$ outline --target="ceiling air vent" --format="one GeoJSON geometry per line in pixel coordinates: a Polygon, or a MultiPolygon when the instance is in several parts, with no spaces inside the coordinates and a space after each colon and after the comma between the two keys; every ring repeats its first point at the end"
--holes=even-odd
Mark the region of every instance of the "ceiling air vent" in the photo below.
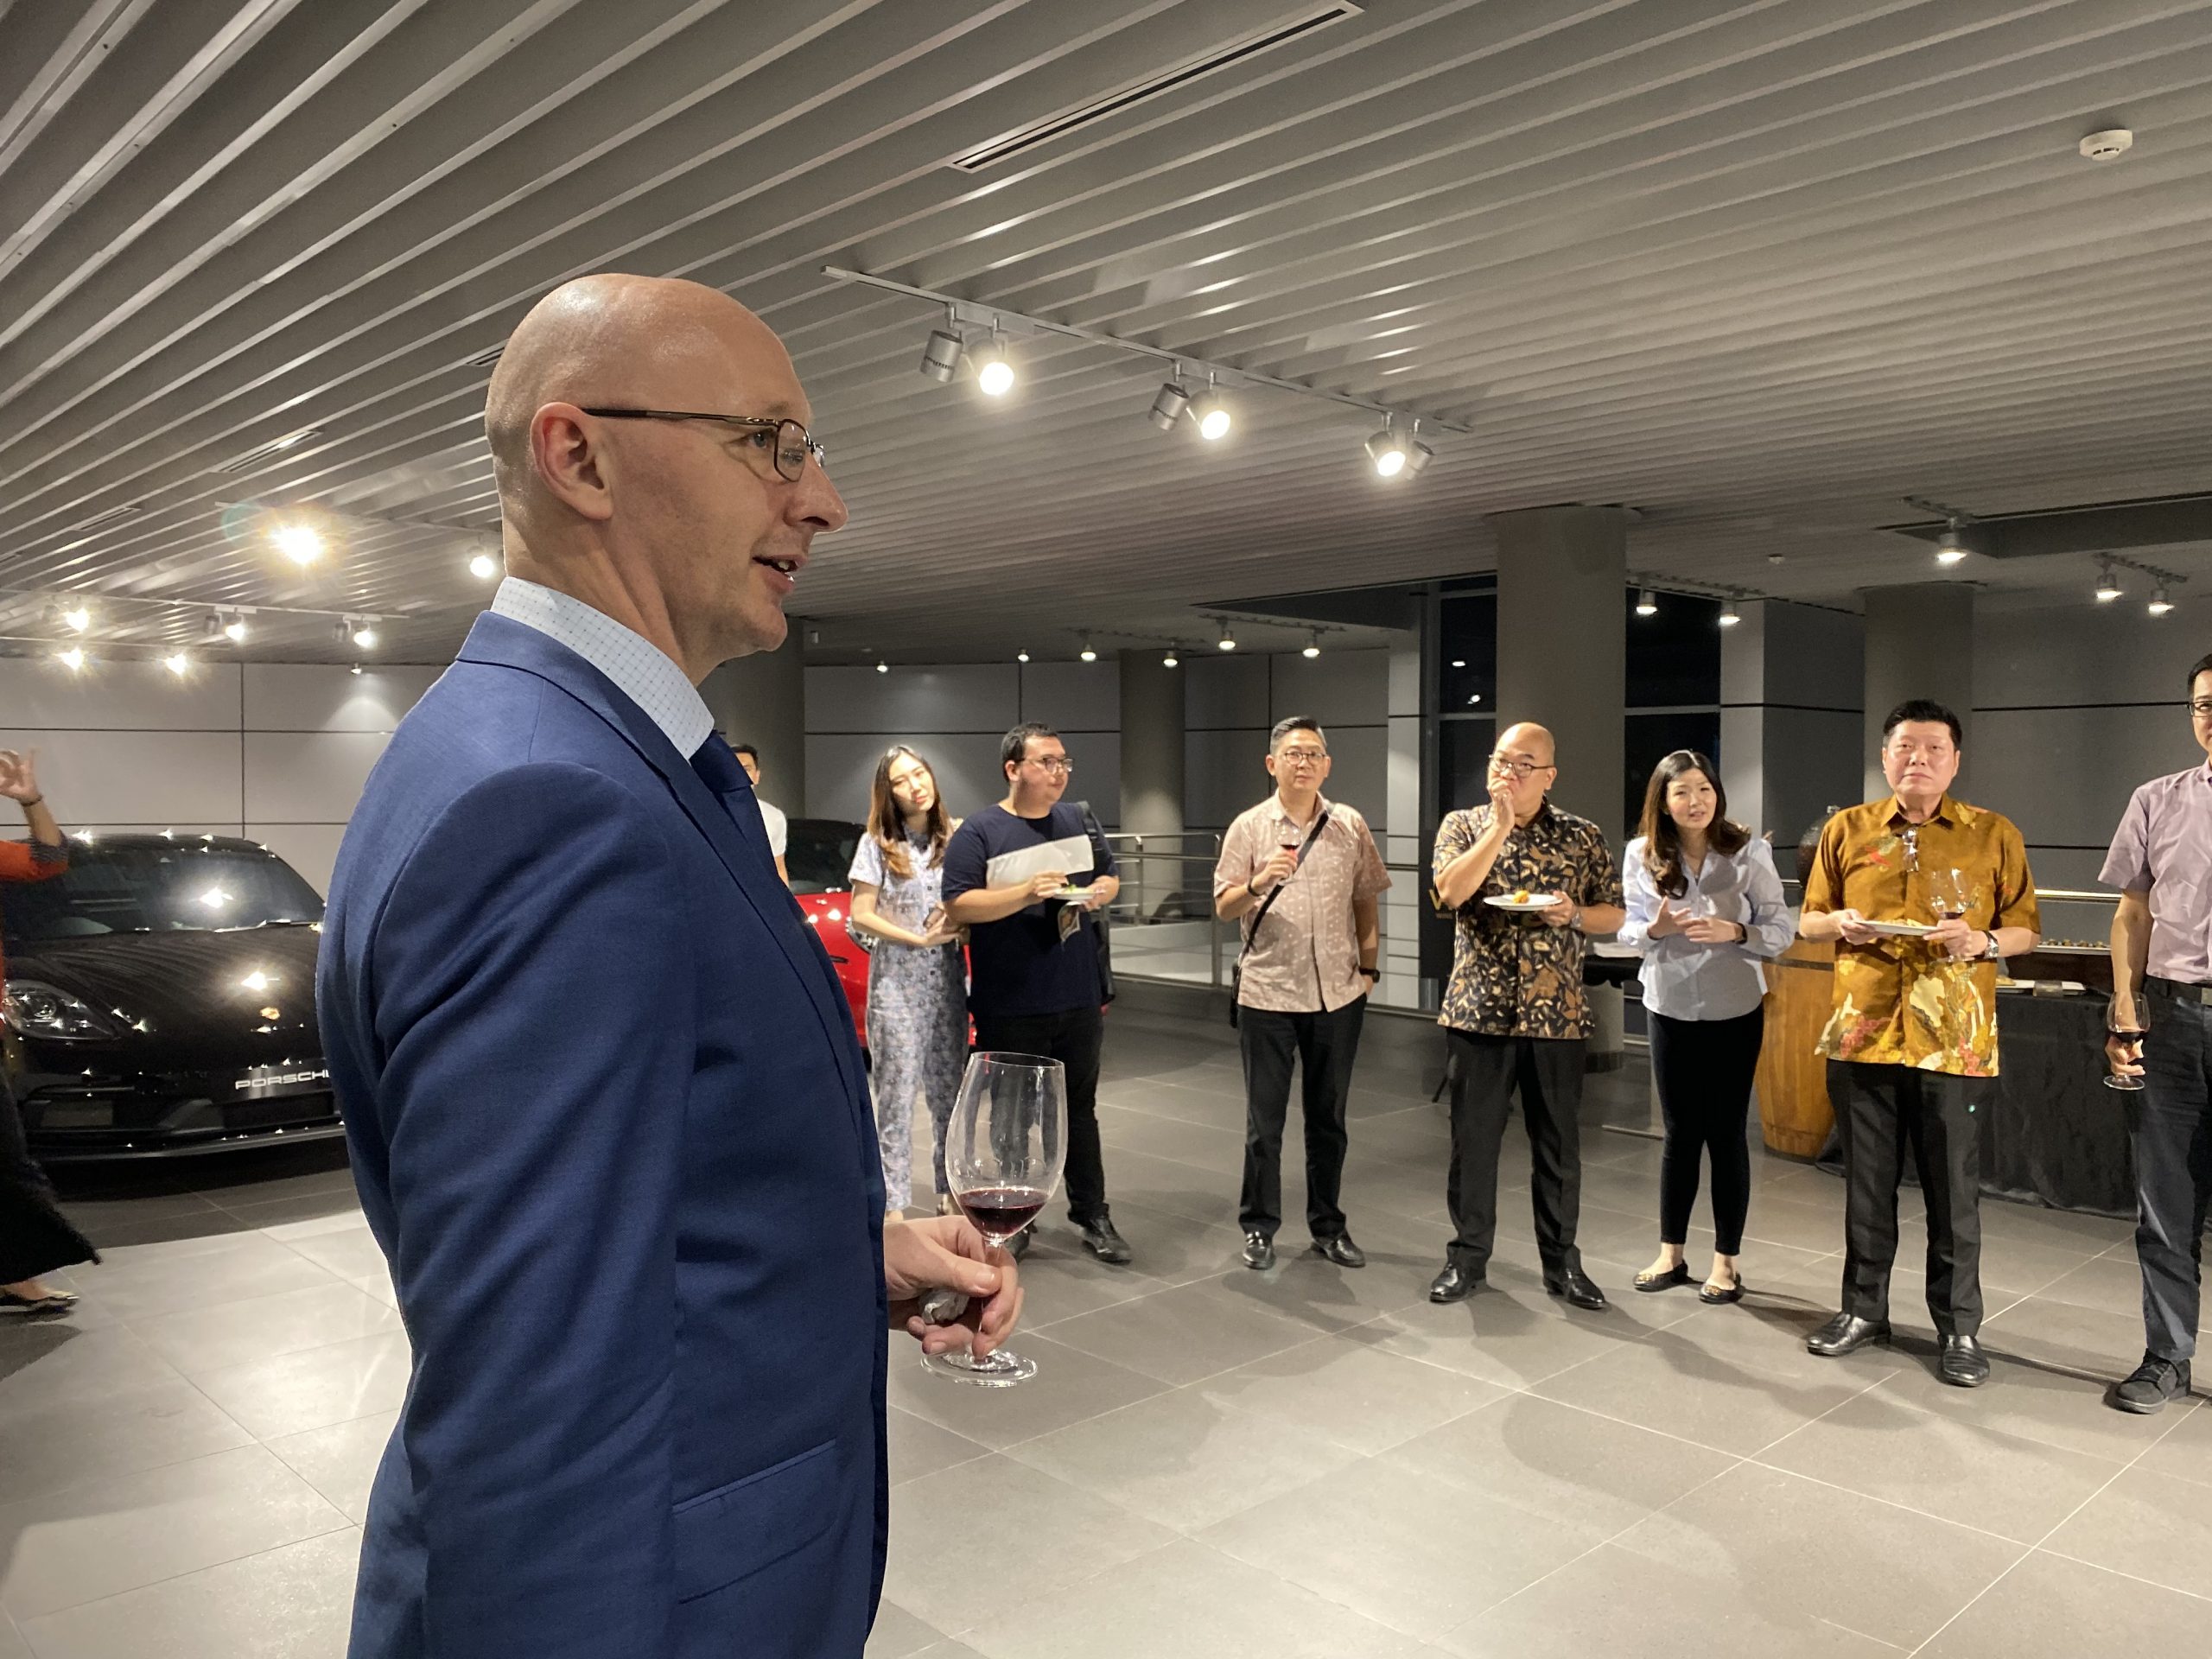
{"type": "Polygon", "coordinates": [[[321,429],[310,427],[284,435],[218,464],[212,470],[219,474],[234,474],[243,473],[320,435],[321,429]]]}
{"type": "Polygon", "coordinates": [[[970,173],[982,171],[1202,78],[1244,63],[1362,13],[1363,8],[1351,0],[1327,0],[1300,10],[1283,21],[1077,105],[1059,111],[951,160],[950,167],[970,173]]]}
{"type": "Polygon", "coordinates": [[[464,359],[464,365],[481,369],[489,368],[496,364],[503,353],[505,342],[501,342],[464,359]]]}

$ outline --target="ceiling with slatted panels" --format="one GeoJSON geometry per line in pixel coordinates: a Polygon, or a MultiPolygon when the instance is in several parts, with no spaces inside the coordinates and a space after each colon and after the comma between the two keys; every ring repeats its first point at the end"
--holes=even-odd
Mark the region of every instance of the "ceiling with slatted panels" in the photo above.
{"type": "MultiPolygon", "coordinates": [[[[467,562],[496,545],[496,510],[479,421],[490,359],[532,298],[566,276],[601,268],[680,274],[727,289],[764,315],[793,349],[853,523],[820,543],[796,601],[824,660],[1069,654],[1086,626],[1103,643],[1210,636],[1198,612],[1230,597],[1481,571],[1492,561],[1488,513],[1566,500],[1632,505],[1630,565],[1669,580],[1849,605],[1860,586],[1934,575],[1929,547],[1888,532],[1915,494],[1984,514],[2212,489],[2212,6],[2147,0],[13,0],[0,20],[0,650],[48,651],[86,606],[91,649],[337,660],[340,616],[378,617],[379,658],[442,661],[490,591],[467,562]],[[826,276],[843,267],[1427,416],[1436,459],[1419,478],[1377,481],[1360,449],[1376,422],[1357,408],[1226,380],[1238,423],[1219,445],[1147,423],[1162,364],[1101,344],[1011,329],[1020,384],[1002,404],[916,372],[937,307],[826,276]],[[263,533],[282,515],[315,512],[334,550],[302,572],[263,533]],[[256,607],[244,645],[204,640],[211,607],[256,607]],[[2113,125],[2138,134],[2121,160],[2085,160],[2082,136],[2113,125]]],[[[2025,603],[2086,596],[2093,560],[1975,558],[1955,573],[2025,603]]],[[[2180,626],[2212,585],[2212,546],[2155,550],[2185,576],[2180,626]]]]}

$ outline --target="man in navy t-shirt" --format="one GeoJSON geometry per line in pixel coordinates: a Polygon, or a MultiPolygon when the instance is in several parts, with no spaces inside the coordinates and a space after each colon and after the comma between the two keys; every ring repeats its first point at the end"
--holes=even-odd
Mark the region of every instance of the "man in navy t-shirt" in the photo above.
{"type": "Polygon", "coordinates": [[[1073,767],[1057,732],[1032,721],[1007,732],[1001,754],[1010,791],[1005,800],[972,814],[952,836],[943,859],[943,898],[950,920],[969,930],[970,1007],[979,1049],[1035,1054],[1060,1060],[1065,1068],[1067,1103],[1065,1175],[1071,1216],[1090,1252],[1105,1262],[1127,1264],[1132,1254],[1109,1216],[1096,1107],[1103,1033],[1103,990],[1096,928],[1090,914],[1111,902],[1120,888],[1116,861],[1102,837],[1087,830],[1078,808],[1060,801],[1073,767]],[[1083,889],[1080,899],[1059,896],[1070,889],[1083,889]]]}

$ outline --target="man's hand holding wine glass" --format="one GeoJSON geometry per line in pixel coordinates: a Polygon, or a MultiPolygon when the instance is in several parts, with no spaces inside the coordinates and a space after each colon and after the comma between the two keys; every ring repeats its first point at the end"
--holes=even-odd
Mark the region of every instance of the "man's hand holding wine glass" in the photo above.
{"type": "Polygon", "coordinates": [[[1016,1265],[1006,1249],[988,1245],[980,1231],[963,1215],[886,1223],[884,1236],[885,1274],[892,1321],[921,1342],[925,1356],[967,1349],[978,1361],[987,1357],[1002,1344],[1018,1322],[1023,1299],[1016,1265]],[[949,1290],[968,1298],[968,1308],[957,1319],[947,1324],[931,1324],[920,1311],[919,1298],[932,1289],[949,1290]]]}

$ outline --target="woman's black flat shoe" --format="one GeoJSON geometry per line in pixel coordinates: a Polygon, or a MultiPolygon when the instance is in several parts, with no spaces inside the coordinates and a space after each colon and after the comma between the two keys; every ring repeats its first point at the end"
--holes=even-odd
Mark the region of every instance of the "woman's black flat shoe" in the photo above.
{"type": "Polygon", "coordinates": [[[1707,1305],[1716,1306],[1733,1304],[1740,1300],[1745,1290],[1744,1281],[1738,1275],[1728,1287],[1718,1290],[1709,1282],[1700,1286],[1699,1300],[1707,1305]]]}
{"type": "Polygon", "coordinates": [[[1691,1282],[1691,1275],[1686,1263],[1678,1263],[1672,1268],[1659,1274],[1638,1273],[1633,1280],[1634,1288],[1640,1292],[1656,1292],[1691,1282]]]}

